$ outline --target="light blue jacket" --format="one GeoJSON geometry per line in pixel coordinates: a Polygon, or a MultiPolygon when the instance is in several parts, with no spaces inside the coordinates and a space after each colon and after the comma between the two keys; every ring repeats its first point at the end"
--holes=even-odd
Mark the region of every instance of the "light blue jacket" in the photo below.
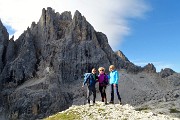
{"type": "Polygon", "coordinates": [[[115,71],[110,72],[110,77],[109,75],[110,79],[110,84],[118,84],[119,76],[119,75],[118,71],[114,70],[115,71]]]}

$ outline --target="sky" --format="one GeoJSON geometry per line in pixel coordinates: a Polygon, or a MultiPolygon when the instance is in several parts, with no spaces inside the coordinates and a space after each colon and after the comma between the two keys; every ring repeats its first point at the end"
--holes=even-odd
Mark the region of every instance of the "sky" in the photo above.
{"type": "Polygon", "coordinates": [[[84,0],[0,0],[0,18],[3,23],[6,26],[11,38],[14,34],[15,39],[26,30],[28,26],[30,26],[33,21],[37,22],[40,18],[43,8],[51,7],[57,12],[61,13],[65,11],[71,11],[72,15],[74,14],[75,10],[79,10],[82,14],[93,27],[98,31],[105,33],[108,37],[109,43],[114,51],[121,50],[128,58],[131,61],[137,65],[144,66],[149,63],[153,63],[158,71],[165,68],[171,68],[177,72],[180,72],[180,54],[178,54],[180,42],[180,34],[178,33],[180,30],[180,14],[177,12],[180,11],[180,0],[88,0],[90,1],[84,0]]]}

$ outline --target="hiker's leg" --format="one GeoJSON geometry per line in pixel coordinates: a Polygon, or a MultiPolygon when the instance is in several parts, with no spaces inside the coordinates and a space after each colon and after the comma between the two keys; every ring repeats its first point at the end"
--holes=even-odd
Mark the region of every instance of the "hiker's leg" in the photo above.
{"type": "Polygon", "coordinates": [[[91,89],[88,87],[87,88],[87,100],[89,105],[90,103],[90,97],[92,93],[91,89]]]}
{"type": "Polygon", "coordinates": [[[104,100],[105,104],[107,104],[107,100],[106,93],[106,86],[103,87],[104,96],[104,100]]]}
{"type": "Polygon", "coordinates": [[[117,96],[119,101],[121,102],[121,98],[118,90],[118,84],[116,84],[116,90],[117,96]]]}
{"type": "Polygon", "coordinates": [[[92,90],[93,94],[93,103],[95,103],[96,95],[96,89],[95,86],[92,90]]]}
{"type": "Polygon", "coordinates": [[[111,84],[111,101],[109,102],[114,102],[114,86],[115,85],[111,84]]]}
{"type": "Polygon", "coordinates": [[[101,86],[99,86],[99,90],[101,94],[102,102],[104,101],[103,94],[103,90],[102,92],[103,87],[101,86]]]}

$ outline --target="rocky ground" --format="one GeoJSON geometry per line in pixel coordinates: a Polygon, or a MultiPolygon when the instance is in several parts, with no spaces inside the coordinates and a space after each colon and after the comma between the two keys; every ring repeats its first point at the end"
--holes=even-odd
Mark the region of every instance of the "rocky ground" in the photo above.
{"type": "Polygon", "coordinates": [[[152,111],[148,111],[148,112],[142,109],[136,109],[133,107],[127,104],[125,105],[113,104],[105,105],[101,102],[95,102],[97,103],[93,106],[86,105],[74,106],[73,106],[66,110],[58,113],[45,119],[46,120],[51,120],[60,119],[58,120],[65,119],[72,120],[76,119],[89,120],[105,120],[103,119],[112,120],[149,120],[147,119],[156,120],[180,120],[180,118],[176,118],[171,116],[160,114],[155,113],[152,111]]]}

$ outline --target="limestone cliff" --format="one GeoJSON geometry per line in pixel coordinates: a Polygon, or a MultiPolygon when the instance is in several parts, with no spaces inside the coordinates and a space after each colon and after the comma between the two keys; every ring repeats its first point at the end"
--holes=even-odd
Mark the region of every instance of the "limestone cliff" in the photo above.
{"type": "Polygon", "coordinates": [[[90,71],[93,67],[97,68],[104,65],[108,73],[108,68],[110,64],[114,64],[118,68],[123,67],[125,63],[111,48],[108,43],[108,40],[105,34],[96,31],[93,27],[79,11],[76,11],[73,17],[70,12],[64,12],[60,14],[49,7],[49,8],[42,10],[42,15],[37,23],[33,22],[30,27],[20,35],[18,39],[14,41],[13,38],[9,41],[7,30],[0,21],[0,72],[1,94],[0,100],[3,101],[1,105],[5,111],[8,111],[7,115],[9,119],[25,119],[30,117],[31,119],[40,118],[65,109],[72,104],[73,93],[68,91],[64,91],[65,84],[71,84],[81,79],[83,74],[90,71]]]}

